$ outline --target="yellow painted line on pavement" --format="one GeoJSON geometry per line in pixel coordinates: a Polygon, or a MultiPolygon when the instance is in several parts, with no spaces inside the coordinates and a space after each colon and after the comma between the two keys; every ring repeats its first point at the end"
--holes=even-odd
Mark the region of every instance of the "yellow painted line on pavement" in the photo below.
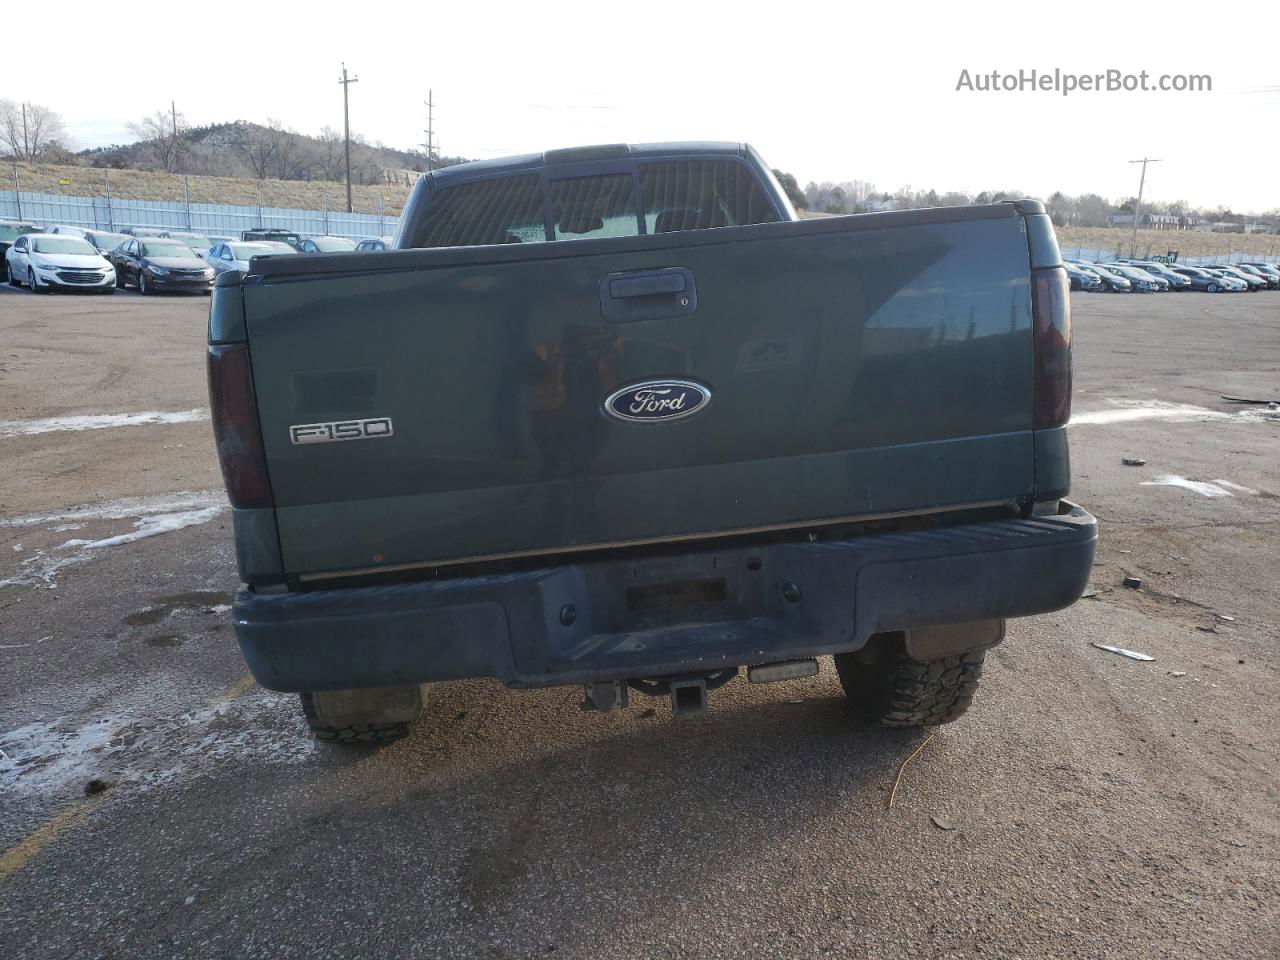
{"type": "MultiPolygon", "coordinates": [[[[84,819],[100,801],[100,797],[82,801],[63,811],[41,826],[16,845],[0,855],[0,883],[4,882],[24,867],[62,833],[84,819]]],[[[212,705],[216,706],[238,698],[253,689],[256,685],[252,675],[247,674],[213,700],[212,705]]]]}
{"type": "Polygon", "coordinates": [[[15,846],[0,855],[0,884],[20,870],[44,848],[66,830],[80,822],[99,803],[97,799],[82,801],[63,811],[40,827],[15,846]]]}

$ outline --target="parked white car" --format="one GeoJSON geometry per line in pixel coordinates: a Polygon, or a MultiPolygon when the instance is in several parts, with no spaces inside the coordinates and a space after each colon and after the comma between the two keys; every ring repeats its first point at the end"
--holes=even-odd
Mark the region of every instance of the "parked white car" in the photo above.
{"type": "Polygon", "coordinates": [[[5,277],[11,286],[27,286],[34,292],[46,292],[56,289],[76,289],[114,293],[116,276],[113,266],[85,239],[69,235],[27,234],[14,241],[5,254],[5,277]]]}
{"type": "Polygon", "coordinates": [[[250,258],[260,256],[296,254],[294,250],[285,244],[262,241],[232,241],[214,244],[205,256],[207,262],[218,274],[229,271],[248,271],[250,258]]]}

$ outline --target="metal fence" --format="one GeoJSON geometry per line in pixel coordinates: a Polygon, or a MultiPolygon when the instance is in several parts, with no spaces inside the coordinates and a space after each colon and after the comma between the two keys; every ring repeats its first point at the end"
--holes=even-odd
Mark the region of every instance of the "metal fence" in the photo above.
{"type": "MultiPolygon", "coordinates": [[[[1177,262],[1184,265],[1194,266],[1248,262],[1262,262],[1270,264],[1280,264],[1280,256],[1259,254],[1246,252],[1231,252],[1233,253],[1204,256],[1179,256],[1177,262]]],[[[1121,258],[1129,258],[1128,245],[1121,242],[1119,246],[1102,248],[1063,247],[1061,251],[1064,258],[1085,260],[1104,263],[1121,258]]],[[[1145,251],[1139,250],[1139,256],[1132,259],[1150,259],[1165,255],[1166,251],[1156,251],[1149,249],[1145,251]]]]}
{"type": "Polygon", "coordinates": [[[45,225],[59,224],[115,232],[124,227],[148,227],[193,232],[208,236],[239,236],[242,230],[265,227],[289,230],[305,235],[327,235],[351,237],[386,236],[394,233],[398,222],[397,215],[352,213],[281,208],[198,203],[179,201],[145,201],[102,196],[77,196],[7,191],[0,195],[0,218],[18,219],[45,225]]]}
{"type": "MultiPolygon", "coordinates": [[[[349,237],[386,236],[395,233],[399,216],[386,214],[381,200],[382,213],[372,214],[265,207],[166,201],[145,201],[102,196],[76,196],[8,191],[0,195],[0,218],[24,220],[45,225],[61,224],[115,232],[124,227],[148,227],[193,232],[208,236],[239,236],[241,230],[266,227],[290,230],[305,235],[328,235],[349,237]]],[[[1280,264],[1280,256],[1240,252],[1213,256],[1179,257],[1179,262],[1191,265],[1224,264],[1247,261],[1280,264]]],[[[1104,262],[1128,256],[1126,243],[1121,240],[1116,246],[1103,248],[1062,247],[1063,257],[1104,262]]],[[[1147,246],[1136,259],[1147,259],[1167,253],[1147,246]]]]}

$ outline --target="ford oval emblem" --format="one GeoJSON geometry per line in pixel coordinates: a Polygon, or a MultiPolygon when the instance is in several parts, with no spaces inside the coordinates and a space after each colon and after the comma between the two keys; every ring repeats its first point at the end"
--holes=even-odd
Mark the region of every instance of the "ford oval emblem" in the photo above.
{"type": "Polygon", "coordinates": [[[604,410],[609,416],[623,421],[644,423],[669,421],[687,417],[704,408],[712,397],[708,387],[692,381],[676,379],[657,379],[630,384],[609,395],[604,403],[604,410]]]}

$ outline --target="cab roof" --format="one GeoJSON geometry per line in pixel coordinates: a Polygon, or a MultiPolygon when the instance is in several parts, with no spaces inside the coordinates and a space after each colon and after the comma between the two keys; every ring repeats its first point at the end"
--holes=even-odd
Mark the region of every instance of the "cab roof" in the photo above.
{"type": "Polygon", "coordinates": [[[522,172],[532,172],[548,166],[628,158],[641,159],[699,156],[721,156],[744,157],[748,146],[739,142],[717,141],[674,141],[642,144],[607,144],[570,148],[469,162],[433,170],[429,175],[434,185],[439,186],[468,180],[522,172]]]}

